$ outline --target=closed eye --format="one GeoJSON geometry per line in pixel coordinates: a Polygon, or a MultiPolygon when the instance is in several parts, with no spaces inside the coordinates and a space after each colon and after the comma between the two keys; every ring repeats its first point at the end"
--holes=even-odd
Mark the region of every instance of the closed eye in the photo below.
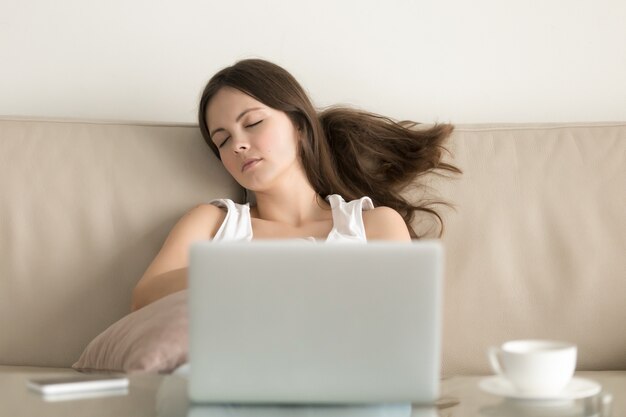
{"type": "MultiPolygon", "coordinates": [[[[255,126],[261,123],[264,120],[261,120],[257,122],[246,126],[246,128],[254,127],[255,126]]],[[[218,147],[218,148],[222,148],[230,138],[230,136],[229,135],[218,147]]]]}
{"type": "Polygon", "coordinates": [[[259,124],[264,120],[261,120],[257,122],[249,125],[245,127],[249,128],[257,125],[259,124]]]}
{"type": "Polygon", "coordinates": [[[230,137],[227,137],[218,147],[218,148],[222,148],[226,143],[230,137]]]}

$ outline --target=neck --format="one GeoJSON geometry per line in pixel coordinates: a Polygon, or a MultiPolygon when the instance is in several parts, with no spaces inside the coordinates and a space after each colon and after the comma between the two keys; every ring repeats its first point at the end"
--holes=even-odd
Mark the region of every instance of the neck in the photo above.
{"type": "Polygon", "coordinates": [[[269,191],[259,191],[255,192],[256,204],[252,212],[253,216],[264,220],[279,222],[296,227],[312,222],[328,219],[332,214],[329,209],[329,204],[317,195],[315,191],[307,181],[300,184],[291,184],[281,189],[273,189],[269,191]]]}

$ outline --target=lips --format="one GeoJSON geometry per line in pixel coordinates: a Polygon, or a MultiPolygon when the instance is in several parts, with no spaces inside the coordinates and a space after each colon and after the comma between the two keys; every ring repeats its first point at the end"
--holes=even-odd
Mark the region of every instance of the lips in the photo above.
{"type": "Polygon", "coordinates": [[[261,161],[261,158],[254,158],[246,160],[242,166],[242,172],[243,172],[247,169],[253,166],[260,161],[261,161]]]}

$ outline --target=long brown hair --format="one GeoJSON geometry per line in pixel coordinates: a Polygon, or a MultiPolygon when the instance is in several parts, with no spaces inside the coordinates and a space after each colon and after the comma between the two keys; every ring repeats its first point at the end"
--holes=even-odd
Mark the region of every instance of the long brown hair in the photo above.
{"type": "Polygon", "coordinates": [[[210,79],[201,96],[198,115],[200,129],[205,140],[216,155],[220,157],[218,149],[211,139],[206,118],[206,110],[211,99],[221,88],[228,86],[239,90],[271,108],[285,112],[296,128],[301,131],[304,139],[299,142],[299,155],[308,179],[315,191],[323,198],[331,194],[338,194],[348,201],[369,195],[375,206],[390,206],[402,215],[412,238],[420,238],[411,225],[416,211],[430,213],[436,217],[441,227],[439,235],[443,233],[443,219],[431,206],[443,202],[415,203],[408,201],[400,192],[418,176],[430,172],[443,171],[462,173],[459,169],[442,161],[443,143],[455,128],[449,124],[436,124],[427,129],[413,129],[418,123],[410,121],[397,122],[381,115],[346,107],[330,107],[318,113],[303,89],[293,76],[280,66],[261,59],[245,59],[219,71],[210,79]]]}

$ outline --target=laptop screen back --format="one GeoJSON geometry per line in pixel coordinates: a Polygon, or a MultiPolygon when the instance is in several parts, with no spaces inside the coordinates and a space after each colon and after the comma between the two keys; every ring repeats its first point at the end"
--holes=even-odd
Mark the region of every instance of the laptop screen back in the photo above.
{"type": "Polygon", "coordinates": [[[266,240],[244,243],[204,241],[193,244],[190,254],[190,365],[189,397],[195,402],[278,403],[355,403],[396,402],[431,403],[437,399],[440,367],[441,288],[442,282],[443,248],[438,241],[421,241],[410,243],[373,242],[366,244],[317,244],[301,241],[266,240]]]}

